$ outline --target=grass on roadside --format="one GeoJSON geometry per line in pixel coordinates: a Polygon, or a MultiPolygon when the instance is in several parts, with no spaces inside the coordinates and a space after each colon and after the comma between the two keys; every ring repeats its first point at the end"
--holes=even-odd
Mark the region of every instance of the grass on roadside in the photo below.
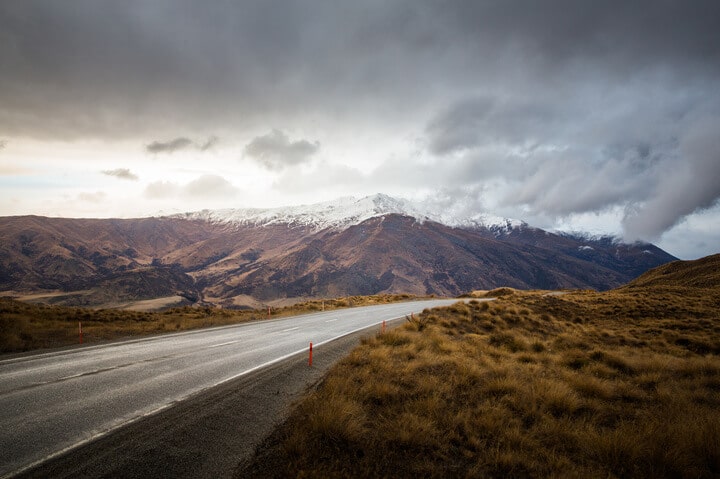
{"type": "Polygon", "coordinates": [[[331,371],[320,386],[299,404],[290,417],[242,473],[276,477],[604,477],[719,477],[720,467],[720,297],[715,290],[661,290],[623,289],[605,293],[578,292],[557,296],[511,291],[492,302],[472,301],[422,313],[427,322],[421,332],[411,323],[365,341],[331,371]]]}

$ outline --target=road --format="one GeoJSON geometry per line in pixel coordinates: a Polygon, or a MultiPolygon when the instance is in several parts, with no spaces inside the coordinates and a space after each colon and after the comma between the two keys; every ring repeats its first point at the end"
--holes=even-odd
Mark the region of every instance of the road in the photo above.
{"type": "Polygon", "coordinates": [[[362,329],[427,308],[452,304],[457,300],[431,300],[346,309],[267,321],[187,332],[75,349],[37,354],[0,361],[0,477],[10,477],[145,417],[159,412],[183,400],[242,376],[276,363],[307,349],[310,342],[317,346],[362,329]]]}

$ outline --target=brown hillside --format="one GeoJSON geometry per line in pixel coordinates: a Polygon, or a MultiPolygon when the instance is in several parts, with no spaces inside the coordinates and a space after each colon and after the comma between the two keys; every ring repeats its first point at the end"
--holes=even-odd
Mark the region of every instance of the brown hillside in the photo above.
{"type": "Polygon", "coordinates": [[[261,303],[359,295],[402,293],[451,296],[475,290],[505,286],[520,289],[611,289],[626,283],[649,269],[676,259],[653,245],[643,243],[623,244],[607,238],[595,239],[555,234],[527,226],[508,229],[457,228],[396,214],[389,214],[342,228],[315,229],[312,225],[290,223],[256,224],[236,224],[179,218],[109,219],[79,219],[45,218],[32,216],[0,218],[0,290],[11,296],[53,294],[55,303],[76,306],[114,307],[118,303],[176,296],[205,305],[220,305],[226,308],[256,307],[261,303]]]}
{"type": "Polygon", "coordinates": [[[626,286],[630,288],[643,287],[681,287],[704,288],[720,288],[720,253],[691,261],[676,261],[655,268],[645,273],[626,286]]]}

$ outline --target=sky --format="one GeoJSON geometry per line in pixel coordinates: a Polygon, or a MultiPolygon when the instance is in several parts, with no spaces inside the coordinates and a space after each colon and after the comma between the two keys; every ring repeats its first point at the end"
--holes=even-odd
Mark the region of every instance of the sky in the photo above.
{"type": "Polygon", "coordinates": [[[432,201],[470,213],[485,212],[519,219],[545,229],[619,235],[628,241],[650,241],[685,260],[720,252],[720,3],[715,0],[544,0],[418,0],[308,1],[74,0],[6,0],[0,3],[0,216],[34,214],[65,217],[134,217],[217,208],[278,207],[381,193],[412,200],[432,201]]]}

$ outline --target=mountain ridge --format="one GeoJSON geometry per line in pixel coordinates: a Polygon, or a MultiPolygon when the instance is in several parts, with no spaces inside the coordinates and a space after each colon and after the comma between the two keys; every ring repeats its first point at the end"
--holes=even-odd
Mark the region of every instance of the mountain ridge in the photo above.
{"type": "Polygon", "coordinates": [[[509,286],[522,289],[611,289],[626,283],[649,269],[676,259],[650,243],[625,244],[610,238],[591,239],[549,232],[516,220],[485,221],[479,213],[459,226],[451,221],[453,211],[446,212],[445,223],[433,220],[432,211],[381,194],[358,200],[350,199],[288,210],[234,210],[219,218],[206,213],[134,219],[75,219],[32,217],[0,217],[0,290],[12,295],[52,292],[49,302],[110,308],[129,301],[181,296],[187,302],[236,308],[315,298],[384,293],[453,296],[473,290],[509,286]]]}

